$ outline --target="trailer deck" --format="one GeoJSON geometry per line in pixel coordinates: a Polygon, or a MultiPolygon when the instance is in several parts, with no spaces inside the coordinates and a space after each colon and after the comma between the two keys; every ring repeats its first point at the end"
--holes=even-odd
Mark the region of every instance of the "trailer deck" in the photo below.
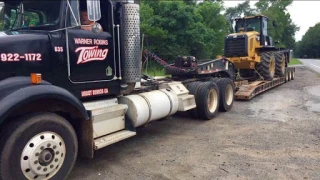
{"type": "MultiPolygon", "coordinates": [[[[235,82],[236,88],[235,99],[238,100],[249,100],[258,95],[268,90],[278,86],[287,82],[291,76],[287,74],[285,77],[281,77],[275,78],[271,81],[260,80],[251,82],[245,81],[243,81],[235,82]]],[[[294,76],[294,74],[295,68],[291,67],[287,67],[287,72],[293,72],[292,76],[294,76]]]]}

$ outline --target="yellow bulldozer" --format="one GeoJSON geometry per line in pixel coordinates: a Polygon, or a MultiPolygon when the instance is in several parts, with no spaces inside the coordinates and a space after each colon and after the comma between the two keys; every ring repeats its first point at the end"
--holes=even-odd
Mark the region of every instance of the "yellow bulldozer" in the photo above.
{"type": "MultiPolygon", "coordinates": [[[[268,25],[269,21],[268,17],[258,14],[260,15],[251,16],[240,18],[235,19],[235,33],[229,34],[226,38],[225,43],[224,56],[232,62],[233,62],[240,75],[242,78],[259,77],[265,80],[271,80],[275,77],[281,77],[285,76],[286,72],[286,68],[291,58],[291,50],[282,48],[275,47],[272,38],[268,34],[268,25]]],[[[274,20],[273,25],[276,29],[276,24],[274,20]]]]}

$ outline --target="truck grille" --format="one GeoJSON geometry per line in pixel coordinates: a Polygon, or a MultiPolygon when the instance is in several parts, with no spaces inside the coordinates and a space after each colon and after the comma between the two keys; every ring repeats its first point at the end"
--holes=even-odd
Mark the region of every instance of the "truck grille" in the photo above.
{"type": "Polygon", "coordinates": [[[229,36],[226,38],[225,49],[225,56],[228,57],[233,57],[248,56],[247,41],[247,36],[243,35],[244,36],[239,36],[235,38],[233,36],[229,36]]]}

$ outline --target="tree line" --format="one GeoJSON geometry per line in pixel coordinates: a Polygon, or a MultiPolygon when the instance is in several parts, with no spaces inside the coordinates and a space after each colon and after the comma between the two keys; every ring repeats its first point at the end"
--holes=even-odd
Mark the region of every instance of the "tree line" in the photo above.
{"type": "Polygon", "coordinates": [[[296,57],[301,58],[320,58],[320,40],[319,42],[320,36],[320,23],[318,23],[314,26],[309,28],[308,30],[302,38],[301,41],[298,41],[294,50],[295,54],[296,57]]]}
{"type": "Polygon", "coordinates": [[[189,0],[173,0],[169,1],[157,0],[140,0],[141,10],[140,8],[141,26],[141,31],[145,36],[144,42],[145,48],[149,48],[162,58],[172,62],[178,55],[191,55],[197,57],[197,59],[210,58],[214,58],[218,55],[222,55],[223,53],[225,36],[234,32],[233,22],[234,18],[252,15],[261,14],[268,16],[270,21],[268,30],[270,35],[274,41],[279,41],[278,46],[284,47],[292,49],[295,47],[295,33],[300,29],[293,23],[289,13],[286,10],[288,6],[292,4],[293,0],[258,0],[252,8],[250,5],[250,1],[248,0],[235,7],[226,8],[223,1],[219,0],[205,0],[200,3],[189,0]],[[277,26],[273,27],[271,22],[277,21],[277,26]]]}

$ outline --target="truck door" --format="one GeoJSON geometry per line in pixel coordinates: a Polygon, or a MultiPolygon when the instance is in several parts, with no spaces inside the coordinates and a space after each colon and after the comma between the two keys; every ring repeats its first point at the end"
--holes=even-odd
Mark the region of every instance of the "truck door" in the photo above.
{"type": "MultiPolygon", "coordinates": [[[[70,0],[70,16],[76,21],[81,23],[81,27],[78,26],[67,28],[66,35],[68,55],[68,70],[69,80],[74,83],[84,83],[97,82],[110,81],[114,79],[116,74],[114,41],[114,34],[112,14],[112,5],[110,1],[101,1],[101,5],[99,0],[90,0],[84,1],[70,0]],[[97,22],[102,30],[102,32],[94,32],[91,25],[95,23],[84,19],[88,10],[92,4],[88,6],[86,5],[93,2],[98,2],[101,9],[101,17],[97,22]]],[[[92,9],[90,9],[91,13],[92,9]]]]}

